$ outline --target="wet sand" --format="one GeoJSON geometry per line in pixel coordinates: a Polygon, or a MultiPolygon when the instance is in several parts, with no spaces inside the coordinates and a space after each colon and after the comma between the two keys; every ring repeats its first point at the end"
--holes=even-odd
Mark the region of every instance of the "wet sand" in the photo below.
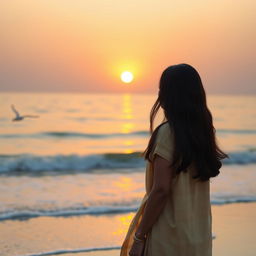
{"type": "MultiPolygon", "coordinates": [[[[92,216],[60,217],[42,217],[25,220],[11,220],[0,222],[0,246],[1,256],[18,256],[38,254],[44,252],[63,250],[69,250],[83,248],[113,247],[120,246],[134,213],[120,214],[92,216]]],[[[247,256],[254,256],[256,251],[256,245],[255,241],[256,231],[256,203],[239,203],[234,204],[215,206],[212,207],[213,219],[213,232],[216,236],[213,242],[213,256],[227,256],[229,255],[236,256],[244,255],[247,256]]],[[[64,256],[115,256],[119,255],[119,250],[111,250],[107,251],[101,251],[74,253],[65,253],[64,256]]]]}

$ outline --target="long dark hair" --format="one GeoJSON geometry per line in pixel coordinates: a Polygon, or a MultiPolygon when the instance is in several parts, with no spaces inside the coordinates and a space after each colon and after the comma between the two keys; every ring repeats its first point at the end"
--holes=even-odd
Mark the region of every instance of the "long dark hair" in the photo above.
{"type": "Polygon", "coordinates": [[[145,159],[150,161],[150,154],[153,149],[158,129],[164,124],[160,124],[153,132],[153,125],[155,117],[160,107],[162,107],[164,112],[164,121],[168,122],[174,134],[174,142],[175,144],[173,156],[173,161],[171,165],[174,169],[176,175],[183,171],[193,163],[197,172],[194,177],[202,181],[208,180],[212,177],[217,176],[222,165],[220,160],[226,158],[230,157],[220,149],[217,144],[215,135],[216,131],[213,125],[212,115],[207,106],[205,91],[199,74],[194,67],[187,64],[179,64],[170,66],[163,71],[160,79],[158,97],[151,110],[150,115],[150,127],[151,137],[147,147],[142,154],[145,159]]]}

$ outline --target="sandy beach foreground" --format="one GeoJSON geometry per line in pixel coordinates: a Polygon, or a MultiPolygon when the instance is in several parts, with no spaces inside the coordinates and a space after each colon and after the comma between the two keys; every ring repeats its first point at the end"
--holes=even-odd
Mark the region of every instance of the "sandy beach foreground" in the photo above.
{"type": "MultiPolygon", "coordinates": [[[[58,217],[44,217],[34,218],[27,220],[11,220],[0,222],[0,246],[1,256],[17,256],[30,255],[58,250],[69,250],[83,248],[114,247],[120,246],[134,213],[126,214],[104,215],[94,216],[58,217]]],[[[214,247],[213,252],[213,256],[242,256],[254,256],[256,251],[256,245],[255,241],[256,231],[256,223],[255,219],[256,213],[256,203],[238,203],[234,204],[215,206],[212,207],[213,219],[213,231],[216,236],[213,243],[214,247]]],[[[108,251],[102,251],[74,253],[66,253],[65,256],[72,256],[76,255],[83,256],[115,256],[119,255],[119,250],[110,250],[108,251]]]]}

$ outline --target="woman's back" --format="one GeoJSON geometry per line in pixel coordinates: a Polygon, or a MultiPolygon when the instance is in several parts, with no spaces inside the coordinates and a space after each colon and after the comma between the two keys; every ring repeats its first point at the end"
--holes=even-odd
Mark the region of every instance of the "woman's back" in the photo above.
{"type": "MultiPolygon", "coordinates": [[[[165,207],[151,231],[147,239],[145,252],[144,256],[160,255],[165,256],[169,255],[186,256],[210,256],[212,249],[211,220],[211,213],[209,189],[209,181],[202,182],[193,178],[196,171],[192,165],[185,171],[182,172],[175,177],[172,182],[172,187],[165,207]]],[[[151,157],[157,154],[171,162],[173,158],[174,146],[174,135],[172,130],[168,123],[163,123],[159,129],[157,134],[155,146],[152,152],[151,157]]],[[[149,193],[154,173],[153,164],[147,166],[147,190],[149,193]]]]}

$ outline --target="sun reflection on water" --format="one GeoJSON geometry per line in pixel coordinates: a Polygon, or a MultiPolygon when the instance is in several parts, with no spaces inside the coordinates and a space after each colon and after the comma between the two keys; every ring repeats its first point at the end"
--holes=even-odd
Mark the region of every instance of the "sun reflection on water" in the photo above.
{"type": "Polygon", "coordinates": [[[123,124],[122,125],[122,132],[125,133],[130,133],[134,127],[134,123],[130,120],[133,119],[133,112],[131,98],[132,96],[129,94],[125,94],[123,95],[122,108],[122,118],[125,119],[123,124]]]}
{"type": "Polygon", "coordinates": [[[131,214],[127,214],[123,216],[118,217],[118,225],[116,231],[112,232],[113,235],[125,235],[128,229],[134,215],[134,213],[129,213],[131,214]]]}
{"type": "Polygon", "coordinates": [[[132,179],[124,176],[122,177],[120,177],[119,180],[114,182],[114,185],[119,188],[123,190],[121,191],[131,191],[133,187],[133,184],[132,179]]]}
{"type": "MultiPolygon", "coordinates": [[[[132,132],[134,129],[134,122],[131,120],[134,118],[133,114],[132,103],[132,96],[129,94],[125,94],[123,95],[122,104],[122,117],[124,120],[124,121],[121,126],[121,132],[124,133],[128,134],[132,132]]],[[[134,145],[134,141],[130,140],[124,140],[123,143],[126,147],[130,147],[124,150],[125,153],[131,153],[134,151],[131,147],[134,145]]]]}

